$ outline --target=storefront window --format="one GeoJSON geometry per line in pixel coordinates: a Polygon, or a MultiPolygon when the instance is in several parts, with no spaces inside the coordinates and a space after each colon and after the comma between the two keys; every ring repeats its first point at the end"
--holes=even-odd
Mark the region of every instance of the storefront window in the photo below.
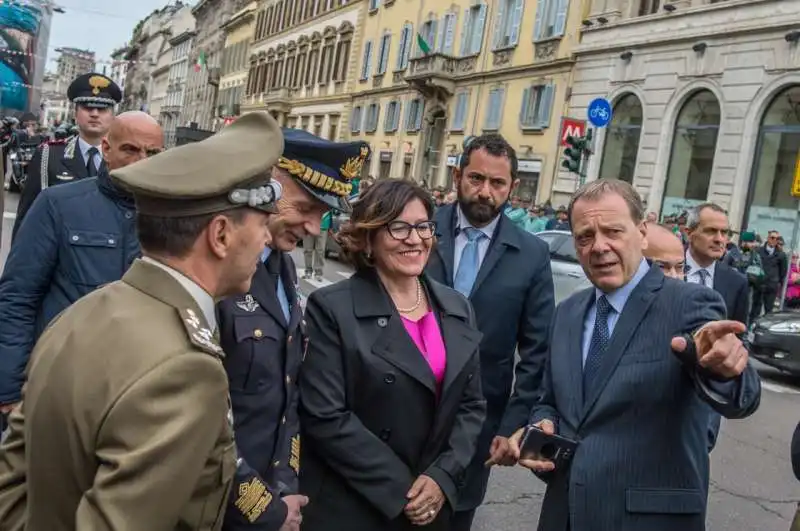
{"type": "Polygon", "coordinates": [[[777,95],[767,109],[762,119],[756,151],[754,169],[750,184],[746,227],[764,236],[770,230],[778,230],[787,240],[791,237],[797,207],[796,199],[791,195],[791,191],[797,159],[800,152],[800,86],[792,86],[777,95]]]}
{"type": "Polygon", "coordinates": [[[714,94],[707,90],[696,91],[685,103],[676,122],[663,203],[661,211],[661,215],[669,215],[677,213],[707,200],[720,122],[720,110],[719,103],[714,94]]]}
{"type": "Polygon", "coordinates": [[[621,97],[614,106],[613,115],[606,134],[600,173],[600,178],[609,179],[613,178],[622,180],[632,184],[636,165],[643,118],[641,102],[636,95],[630,93],[621,97]]]}

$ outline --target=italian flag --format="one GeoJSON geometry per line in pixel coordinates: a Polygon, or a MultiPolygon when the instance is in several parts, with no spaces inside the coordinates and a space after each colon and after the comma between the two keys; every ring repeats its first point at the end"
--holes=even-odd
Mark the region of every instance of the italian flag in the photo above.
{"type": "Polygon", "coordinates": [[[205,52],[201,51],[195,64],[194,68],[195,72],[200,72],[206,65],[206,59],[205,52]]]}
{"type": "Polygon", "coordinates": [[[430,45],[427,42],[423,36],[419,33],[417,35],[417,43],[419,48],[423,53],[424,55],[428,55],[431,51],[430,45]]]}

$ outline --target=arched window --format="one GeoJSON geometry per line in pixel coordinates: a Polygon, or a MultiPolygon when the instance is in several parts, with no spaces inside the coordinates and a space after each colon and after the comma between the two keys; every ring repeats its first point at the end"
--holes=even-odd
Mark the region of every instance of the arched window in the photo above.
{"type": "Polygon", "coordinates": [[[791,238],[797,203],[791,194],[793,180],[798,154],[800,150],[800,84],[785,89],[774,98],[768,107],[762,119],[755,155],[755,162],[751,178],[747,204],[746,227],[764,236],[771,230],[779,230],[787,240],[791,238]]]}
{"type": "Polygon", "coordinates": [[[683,105],[676,121],[663,202],[661,211],[662,215],[670,215],[707,200],[720,122],[720,108],[718,100],[711,91],[703,89],[692,94],[683,105]]]}
{"type": "Polygon", "coordinates": [[[606,135],[599,178],[616,178],[632,184],[634,176],[643,119],[642,105],[637,96],[629,92],[620,98],[614,106],[611,123],[610,122],[606,135]]]}

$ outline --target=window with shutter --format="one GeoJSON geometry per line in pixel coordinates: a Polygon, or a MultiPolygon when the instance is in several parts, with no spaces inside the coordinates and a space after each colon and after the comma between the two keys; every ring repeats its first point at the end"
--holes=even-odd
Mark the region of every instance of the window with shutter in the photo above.
{"type": "Polygon", "coordinates": [[[454,108],[453,117],[450,129],[453,131],[464,131],[465,126],[469,96],[469,91],[463,91],[457,94],[454,108]]]}
{"type": "Polygon", "coordinates": [[[382,36],[377,75],[385,74],[388,64],[391,40],[391,34],[387,33],[382,36]]]}
{"type": "Polygon", "coordinates": [[[523,129],[527,128],[534,129],[540,129],[548,127],[550,123],[555,87],[553,84],[531,86],[524,91],[522,105],[520,112],[520,125],[523,129]]]}
{"type": "Polygon", "coordinates": [[[380,0],[370,0],[369,3],[369,9],[370,11],[377,10],[380,4],[380,0]]]}
{"type": "Polygon", "coordinates": [[[524,4],[524,0],[500,0],[496,14],[493,39],[494,41],[493,49],[502,49],[515,46],[518,42],[519,36],[519,30],[522,19],[522,15],[524,4]]]}
{"type": "Polygon", "coordinates": [[[569,0],[540,0],[536,12],[536,17],[534,27],[534,40],[546,39],[563,36],[564,34],[569,4],[569,0]]]}
{"type": "Polygon", "coordinates": [[[454,40],[457,21],[457,13],[452,12],[445,15],[445,19],[444,28],[445,26],[442,49],[442,53],[449,55],[453,55],[454,51],[454,40]]]}
{"type": "Polygon", "coordinates": [[[362,106],[357,106],[352,109],[350,123],[351,133],[358,133],[361,128],[361,116],[362,106]]]}
{"type": "Polygon", "coordinates": [[[413,26],[409,23],[405,24],[401,33],[400,42],[396,63],[396,70],[401,71],[407,68],[412,41],[413,33],[413,26]]]}
{"type": "Polygon", "coordinates": [[[499,129],[502,112],[502,107],[504,96],[504,88],[494,88],[489,93],[489,99],[484,128],[486,130],[495,130],[499,129]]]}
{"type": "Polygon", "coordinates": [[[371,67],[371,63],[372,41],[366,41],[364,47],[364,51],[362,63],[361,77],[359,78],[363,81],[368,79],[370,73],[371,67]]]}

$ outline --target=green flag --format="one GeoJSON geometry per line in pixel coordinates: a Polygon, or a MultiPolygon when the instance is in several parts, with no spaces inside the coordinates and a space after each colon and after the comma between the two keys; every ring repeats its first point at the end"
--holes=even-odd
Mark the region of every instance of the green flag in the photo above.
{"type": "Polygon", "coordinates": [[[429,45],[423,36],[419,33],[417,35],[417,42],[420,49],[423,53],[423,54],[428,55],[431,51],[431,49],[429,45]]]}

